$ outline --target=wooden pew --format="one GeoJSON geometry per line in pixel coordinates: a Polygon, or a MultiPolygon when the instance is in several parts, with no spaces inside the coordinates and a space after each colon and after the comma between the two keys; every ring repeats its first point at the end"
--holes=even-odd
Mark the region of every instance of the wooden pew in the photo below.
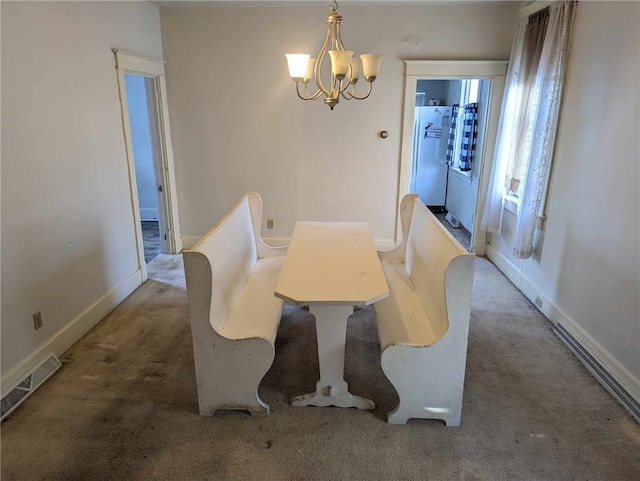
{"type": "Polygon", "coordinates": [[[212,415],[218,409],[248,410],[252,415],[269,415],[269,406],[262,401],[258,394],[259,383],[272,365],[275,355],[275,341],[284,302],[274,296],[274,290],[287,248],[268,247],[261,239],[262,200],[257,193],[247,192],[233,209],[191,249],[183,252],[194,352],[199,408],[200,415],[212,415]]]}
{"type": "Polygon", "coordinates": [[[405,424],[409,418],[442,419],[448,427],[460,424],[475,256],[464,249],[414,194],[404,196],[401,206],[403,241],[395,250],[379,253],[390,292],[389,297],[374,304],[381,350],[381,362],[384,373],[397,390],[400,400],[398,406],[388,414],[388,423],[405,424]]]}

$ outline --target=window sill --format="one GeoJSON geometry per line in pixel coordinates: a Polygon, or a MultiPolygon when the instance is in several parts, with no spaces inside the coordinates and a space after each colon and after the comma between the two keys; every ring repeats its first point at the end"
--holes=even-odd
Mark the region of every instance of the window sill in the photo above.
{"type": "Polygon", "coordinates": [[[450,172],[451,170],[454,174],[456,176],[465,182],[469,184],[473,183],[472,182],[472,172],[470,171],[462,171],[455,167],[450,166],[450,172]]]}
{"type": "Polygon", "coordinates": [[[513,214],[517,214],[517,210],[519,202],[519,198],[515,196],[511,195],[507,195],[504,202],[504,206],[506,210],[513,213],[513,214]]]}

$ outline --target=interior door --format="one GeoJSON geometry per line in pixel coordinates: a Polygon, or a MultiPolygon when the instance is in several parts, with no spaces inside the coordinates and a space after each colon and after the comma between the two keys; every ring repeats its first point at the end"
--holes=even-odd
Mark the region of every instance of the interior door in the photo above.
{"type": "Polygon", "coordinates": [[[145,89],[147,100],[149,122],[156,187],[156,191],[158,202],[158,217],[161,251],[163,253],[170,253],[171,251],[169,239],[170,235],[167,219],[168,198],[166,194],[166,182],[165,169],[162,161],[163,157],[161,148],[158,109],[158,99],[155,79],[146,77],[145,80],[145,89]]]}

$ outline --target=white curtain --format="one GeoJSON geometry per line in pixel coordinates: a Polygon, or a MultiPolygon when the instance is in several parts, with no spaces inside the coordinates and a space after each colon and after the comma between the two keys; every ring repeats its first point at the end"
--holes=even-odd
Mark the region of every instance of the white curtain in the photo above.
{"type": "Polygon", "coordinates": [[[500,234],[505,199],[508,192],[508,179],[513,156],[516,148],[516,135],[523,120],[523,104],[522,100],[523,94],[526,63],[524,57],[525,40],[527,33],[529,17],[519,19],[517,26],[506,77],[506,83],[498,131],[496,150],[493,167],[493,172],[489,185],[481,223],[482,229],[495,234],[500,234]]]}
{"type": "Polygon", "coordinates": [[[494,170],[482,221],[482,228],[494,233],[500,233],[504,200],[512,177],[519,178],[517,222],[513,243],[513,257],[524,259],[528,258],[534,253],[534,235],[539,220],[543,218],[542,210],[553,153],[564,76],[566,68],[571,29],[575,8],[575,1],[560,1],[549,6],[548,23],[544,36],[539,61],[531,59],[535,55],[537,40],[527,36],[531,17],[520,20],[513,45],[511,62],[507,78],[508,82],[500,128],[494,170]],[[537,64],[536,74],[527,81],[527,69],[537,64]],[[514,164],[520,171],[514,176],[514,164]]]}
{"type": "Polygon", "coordinates": [[[517,216],[517,222],[513,244],[513,257],[524,259],[528,258],[534,253],[534,235],[538,220],[543,218],[544,213],[540,209],[545,196],[553,154],[563,82],[565,74],[570,41],[570,31],[575,10],[573,2],[565,1],[552,4],[549,8],[549,20],[532,97],[532,111],[528,121],[531,126],[528,130],[533,133],[528,143],[529,157],[523,167],[525,174],[517,216]]]}

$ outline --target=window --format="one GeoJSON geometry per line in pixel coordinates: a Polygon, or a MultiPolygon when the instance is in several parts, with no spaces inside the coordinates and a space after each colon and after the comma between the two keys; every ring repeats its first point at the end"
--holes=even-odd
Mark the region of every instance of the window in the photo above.
{"type": "MultiPolygon", "coordinates": [[[[523,74],[521,82],[521,100],[524,106],[524,117],[530,116],[532,111],[537,108],[535,105],[538,101],[540,87],[537,82],[537,75],[543,47],[549,21],[549,12],[548,8],[530,16],[524,39],[525,50],[526,54],[523,59],[523,74]]],[[[517,144],[512,161],[508,169],[507,187],[507,195],[518,199],[522,194],[523,181],[526,177],[526,170],[528,162],[528,148],[531,144],[534,122],[522,122],[519,129],[515,129],[508,134],[517,136],[512,142],[517,144]]]]}
{"type": "Polygon", "coordinates": [[[464,98],[460,97],[460,104],[467,104],[478,101],[478,88],[480,85],[480,79],[472,79],[470,80],[462,80],[464,86],[465,94],[464,98]]]}
{"type": "Polygon", "coordinates": [[[525,260],[533,255],[536,228],[542,229],[545,216],[545,201],[553,153],[561,97],[576,3],[570,0],[560,0],[531,15],[524,15],[519,19],[511,55],[501,121],[492,176],[483,215],[481,226],[485,231],[500,234],[505,202],[517,196],[517,218],[513,241],[513,257],[525,260]]]}

